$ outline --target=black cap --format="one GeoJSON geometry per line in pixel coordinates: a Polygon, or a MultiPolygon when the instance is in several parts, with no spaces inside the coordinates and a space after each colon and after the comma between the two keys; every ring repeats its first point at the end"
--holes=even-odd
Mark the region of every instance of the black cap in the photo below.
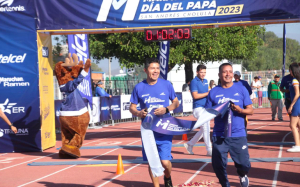
{"type": "Polygon", "coordinates": [[[280,76],[279,75],[275,75],[274,78],[280,78],[280,76]]]}

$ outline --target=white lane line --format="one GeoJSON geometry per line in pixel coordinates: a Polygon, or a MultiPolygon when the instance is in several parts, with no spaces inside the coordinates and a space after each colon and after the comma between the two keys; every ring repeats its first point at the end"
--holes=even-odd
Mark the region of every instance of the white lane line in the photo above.
{"type": "Polygon", "coordinates": [[[66,170],[75,166],[77,165],[73,165],[71,166],[70,166],[66,168],[60,170],[50,174],[43,177],[30,182],[20,185],[17,187],[21,187],[32,183],[43,179],[58,173],[62,171],[66,170]]]}
{"type": "MultiPolygon", "coordinates": [[[[48,177],[56,174],[66,170],[75,166],[77,165],[73,165],[71,166],[70,166],[55,172],[45,176],[29,182],[21,185],[17,187],[27,186],[25,185],[31,184],[35,182],[39,181],[48,177]]],[[[94,157],[87,160],[85,161],[90,161],[101,156],[108,154],[120,148],[115,148],[117,149],[114,149],[105,153],[102,154],[94,157]]],[[[128,145],[134,144],[135,143],[141,140],[136,140],[138,141],[135,141],[131,143],[127,144],[128,145]]],[[[129,171],[128,169],[127,171],[129,171]]]]}
{"type": "MultiPolygon", "coordinates": [[[[109,183],[115,179],[121,176],[122,175],[118,175],[109,180],[98,186],[99,187],[101,187],[109,183]]],[[[142,164],[138,164],[134,166],[125,171],[125,173],[126,173],[131,170],[140,165],[142,164]]]]}
{"type": "Polygon", "coordinates": [[[204,167],[205,167],[210,163],[206,162],[204,165],[199,168],[197,172],[195,172],[195,174],[187,180],[184,184],[186,185],[192,181],[201,171],[202,169],[203,171],[204,167]]]}
{"type": "MultiPolygon", "coordinates": [[[[276,163],[274,176],[273,180],[272,187],[276,187],[277,183],[277,180],[279,172],[280,165],[280,161],[279,161],[276,163]]],[[[283,145],[281,145],[280,148],[278,156],[278,158],[281,158],[282,157],[282,153],[283,145]]],[[[283,137],[282,142],[284,142],[286,137],[291,133],[293,132],[290,132],[288,133],[283,137]]]]}
{"type": "MultiPolygon", "coordinates": [[[[132,126],[128,126],[125,128],[115,129],[107,130],[96,132],[89,132],[86,136],[92,135],[103,132],[112,131],[116,131],[122,129],[127,129],[131,127],[139,126],[141,125],[134,125],[132,126]]],[[[138,128],[137,130],[139,130],[138,128]]]]}
{"type": "Polygon", "coordinates": [[[27,161],[17,164],[10,166],[0,169],[0,171],[14,167],[24,164],[30,162],[41,159],[47,157],[48,157],[57,153],[56,151],[56,153],[52,153],[48,155],[44,156],[34,159],[27,161]]]}
{"type": "MultiPolygon", "coordinates": [[[[57,154],[58,152],[57,150],[57,152],[49,154],[49,155],[44,156],[37,158],[27,161],[17,164],[10,166],[0,169],[0,171],[14,167],[30,162],[41,159],[47,157],[52,156],[50,155],[57,154]]],[[[117,137],[123,135],[129,134],[131,133],[135,133],[133,132],[127,132],[129,133],[125,133],[118,135],[110,137],[110,138],[117,137]]],[[[90,142],[84,144],[82,145],[86,145],[100,140],[104,140],[102,139],[98,139],[98,140],[90,142]]],[[[103,138],[106,139],[108,138],[103,138]]]]}
{"type": "Polygon", "coordinates": [[[262,126],[252,129],[246,132],[248,133],[255,130],[268,126],[273,125],[278,123],[282,123],[280,122],[277,122],[267,125],[262,126]]]}
{"type": "Polygon", "coordinates": [[[0,154],[0,156],[3,156],[9,153],[3,153],[5,154],[0,154]]]}

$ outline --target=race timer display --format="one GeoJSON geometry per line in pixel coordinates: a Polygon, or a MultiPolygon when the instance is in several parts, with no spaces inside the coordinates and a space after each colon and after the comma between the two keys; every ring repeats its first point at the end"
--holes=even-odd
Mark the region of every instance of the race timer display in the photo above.
{"type": "Polygon", "coordinates": [[[175,40],[188,40],[192,39],[192,31],[191,27],[185,27],[183,28],[168,28],[150,29],[145,29],[145,41],[158,41],[175,40]]]}

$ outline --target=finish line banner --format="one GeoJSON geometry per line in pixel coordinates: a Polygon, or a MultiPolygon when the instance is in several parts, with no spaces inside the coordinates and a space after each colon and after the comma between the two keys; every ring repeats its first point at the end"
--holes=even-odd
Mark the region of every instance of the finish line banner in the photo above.
{"type": "Polygon", "coordinates": [[[287,20],[300,19],[300,8],[298,0],[290,0],[286,1],[280,0],[265,1],[257,0],[181,0],[174,1],[170,0],[114,0],[74,0],[70,1],[54,0],[49,1],[35,1],[38,18],[37,29],[42,30],[84,29],[109,28],[121,28],[148,27],[185,25],[186,26],[221,24],[229,25],[235,23],[245,23],[253,21],[262,21],[286,19],[287,20]]]}
{"type": "MultiPolygon", "coordinates": [[[[144,119],[141,126],[141,134],[145,152],[146,154],[151,171],[154,177],[162,176],[164,169],[159,158],[156,142],[154,136],[153,131],[163,134],[170,135],[179,135],[188,133],[197,128],[201,127],[203,124],[220,115],[223,117],[226,112],[229,112],[229,114],[233,114],[230,108],[230,101],[227,102],[217,105],[212,108],[207,109],[200,115],[203,116],[196,121],[190,121],[178,119],[171,116],[167,114],[160,116],[156,116],[154,113],[155,108],[149,108],[147,116],[144,119]]],[[[223,136],[230,137],[231,133],[231,119],[230,119],[232,115],[228,115],[228,123],[225,125],[224,130],[225,132],[223,136]]]]}

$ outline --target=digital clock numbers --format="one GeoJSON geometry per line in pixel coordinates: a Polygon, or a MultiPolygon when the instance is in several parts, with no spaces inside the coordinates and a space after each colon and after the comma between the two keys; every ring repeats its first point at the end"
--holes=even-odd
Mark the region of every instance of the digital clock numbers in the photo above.
{"type": "Polygon", "coordinates": [[[192,39],[192,31],[191,27],[185,27],[183,28],[171,28],[149,29],[145,29],[145,41],[158,41],[175,40],[187,40],[192,39]]]}

